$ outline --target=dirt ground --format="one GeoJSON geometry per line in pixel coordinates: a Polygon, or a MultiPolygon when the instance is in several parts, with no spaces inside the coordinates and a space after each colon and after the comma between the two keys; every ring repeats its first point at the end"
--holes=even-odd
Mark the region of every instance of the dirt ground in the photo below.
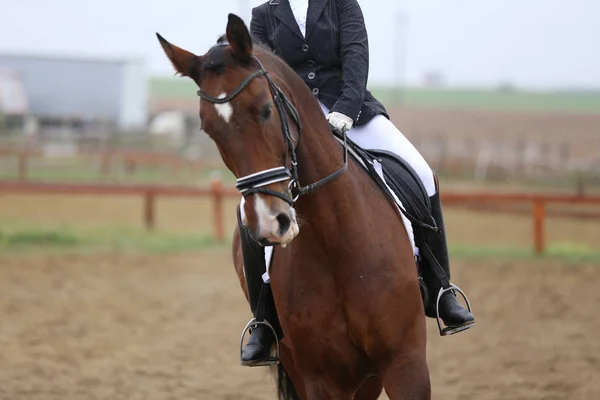
{"type": "MultiPolygon", "coordinates": [[[[0,400],[103,399],[275,399],[273,379],[269,371],[261,368],[248,369],[238,365],[239,334],[250,315],[230,262],[228,248],[192,254],[170,255],[0,255],[0,400]]],[[[600,266],[541,261],[454,261],[454,279],[470,296],[478,322],[474,329],[452,337],[439,338],[433,319],[429,321],[429,357],[434,399],[600,399],[600,342],[597,338],[600,322],[597,306],[600,302],[600,266]]]]}

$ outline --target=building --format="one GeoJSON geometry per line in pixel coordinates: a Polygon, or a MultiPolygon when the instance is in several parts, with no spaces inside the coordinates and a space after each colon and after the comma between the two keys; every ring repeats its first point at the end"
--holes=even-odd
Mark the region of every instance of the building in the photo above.
{"type": "Polygon", "coordinates": [[[57,121],[66,120],[89,124],[99,121],[119,129],[139,129],[146,126],[148,117],[148,78],[144,61],[136,59],[102,59],[20,54],[0,54],[0,70],[12,72],[13,76],[17,76],[24,90],[29,113],[38,119],[57,121]]]}

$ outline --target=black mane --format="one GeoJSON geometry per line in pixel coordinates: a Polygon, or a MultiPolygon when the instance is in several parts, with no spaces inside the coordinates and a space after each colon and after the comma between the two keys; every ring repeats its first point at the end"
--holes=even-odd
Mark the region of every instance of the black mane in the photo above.
{"type": "Polygon", "coordinates": [[[227,43],[227,39],[226,34],[223,34],[218,38],[216,43],[219,44],[225,44],[227,43]]]}

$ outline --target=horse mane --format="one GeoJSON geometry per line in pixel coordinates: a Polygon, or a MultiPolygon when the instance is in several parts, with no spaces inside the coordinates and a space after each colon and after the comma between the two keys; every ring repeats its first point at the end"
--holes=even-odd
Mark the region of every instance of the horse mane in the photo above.
{"type": "Polygon", "coordinates": [[[226,34],[222,34],[217,40],[216,43],[218,44],[222,44],[228,41],[227,40],[226,34]]]}

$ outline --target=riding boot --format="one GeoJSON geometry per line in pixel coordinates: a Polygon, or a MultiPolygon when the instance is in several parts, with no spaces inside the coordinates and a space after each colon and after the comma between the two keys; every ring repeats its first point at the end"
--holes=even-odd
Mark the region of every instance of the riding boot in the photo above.
{"type": "MultiPolygon", "coordinates": [[[[423,273],[429,296],[429,303],[426,309],[426,316],[433,318],[437,318],[435,307],[438,294],[443,286],[442,281],[448,285],[450,281],[450,271],[445,229],[442,211],[440,195],[438,191],[435,195],[430,197],[432,217],[433,217],[440,232],[433,232],[428,235],[428,241],[433,254],[439,265],[445,274],[445,279],[442,280],[435,272],[433,266],[429,265],[424,269],[423,273]]],[[[444,293],[440,299],[438,305],[440,317],[447,326],[443,331],[440,329],[441,335],[448,335],[468,329],[475,323],[474,318],[470,311],[464,308],[461,303],[457,300],[455,291],[451,290],[444,293]]]]}
{"type": "Polygon", "coordinates": [[[271,349],[273,344],[282,337],[282,331],[279,322],[271,290],[270,283],[263,282],[262,276],[266,269],[264,247],[260,246],[250,235],[247,228],[239,221],[241,249],[242,248],[245,278],[251,310],[257,322],[250,326],[250,337],[248,342],[241,352],[241,361],[243,365],[252,366],[264,366],[273,364],[278,360],[271,356],[271,349]]]}

